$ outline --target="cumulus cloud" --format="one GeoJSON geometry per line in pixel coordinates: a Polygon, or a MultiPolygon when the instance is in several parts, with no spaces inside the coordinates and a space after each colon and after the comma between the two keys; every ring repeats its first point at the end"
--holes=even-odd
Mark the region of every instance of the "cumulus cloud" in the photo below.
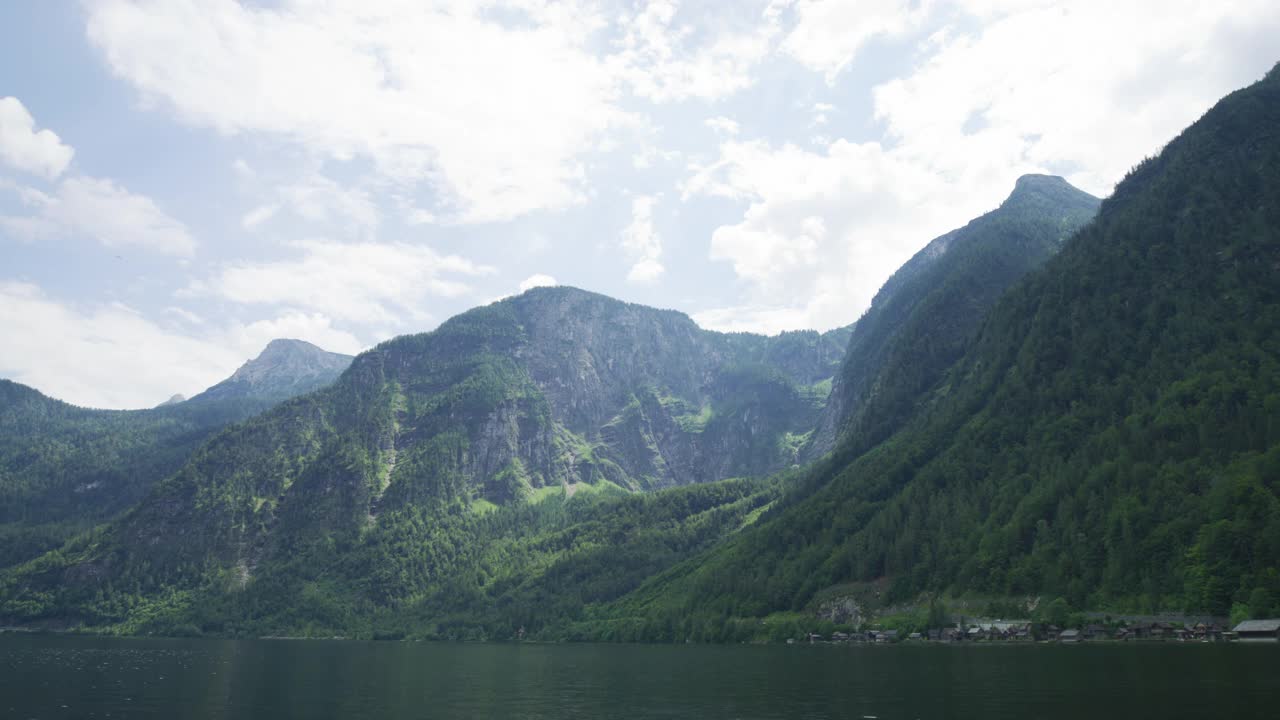
{"type": "MultiPolygon", "coordinates": [[[[242,217],[241,225],[248,230],[256,229],[286,211],[307,222],[320,225],[330,230],[342,229],[357,237],[372,237],[380,221],[380,211],[371,194],[363,188],[345,186],[323,175],[314,173],[269,187],[262,187],[259,191],[275,199],[257,205],[242,217]]],[[[254,182],[253,186],[258,187],[262,184],[254,182]]]]}
{"type": "Polygon", "coordinates": [[[770,3],[753,14],[750,3],[742,3],[737,6],[742,18],[750,18],[751,22],[735,27],[725,27],[727,18],[723,14],[699,28],[696,23],[677,21],[681,5],[673,0],[655,0],[621,23],[624,29],[620,52],[610,59],[635,94],[655,102],[671,102],[689,99],[716,100],[730,96],[752,85],[755,80],[753,72],[772,50],[773,41],[779,30],[777,5],[770,3]]]}
{"type": "Polygon", "coordinates": [[[0,217],[0,225],[19,238],[30,241],[62,234],[88,238],[112,248],[138,248],[169,255],[192,256],[198,244],[184,224],[166,214],[148,197],[130,192],[112,180],[73,175],[60,182],[52,196],[28,189],[20,190],[25,203],[37,211],[34,215],[0,217]]]}
{"type": "Polygon", "coordinates": [[[621,244],[624,255],[631,264],[627,277],[628,282],[636,284],[649,284],[654,282],[666,271],[660,260],[662,252],[662,242],[653,225],[653,208],[656,198],[652,196],[638,196],[632,199],[632,219],[622,233],[621,244]]]}
{"type": "Polygon", "coordinates": [[[536,209],[561,208],[581,201],[584,169],[579,156],[593,149],[606,129],[628,122],[613,101],[618,92],[616,71],[586,45],[601,22],[594,13],[575,4],[524,3],[501,14],[481,3],[396,0],[362,3],[321,3],[287,0],[276,7],[253,7],[226,0],[204,2],[105,0],[88,5],[88,35],[116,74],[134,84],[149,100],[171,106],[184,121],[228,134],[257,133],[285,141],[324,158],[369,158],[382,177],[411,186],[424,182],[436,195],[442,214],[462,223],[506,220],[536,209]]]}
{"type": "Polygon", "coordinates": [[[840,139],[820,151],[756,141],[723,143],[716,162],[696,167],[684,184],[685,196],[717,196],[747,202],[741,221],[720,226],[711,234],[710,259],[728,262],[746,286],[748,299],[738,320],[731,320],[729,307],[699,316],[711,327],[776,331],[783,317],[795,327],[828,328],[851,323],[868,303],[882,281],[928,239],[948,229],[949,218],[973,216],[989,207],[983,193],[951,188],[943,180],[876,143],[852,143],[840,139]]]}
{"type": "Polygon", "coordinates": [[[842,70],[849,66],[860,49],[870,40],[878,36],[897,36],[919,27],[929,14],[932,2],[907,0],[862,0],[855,2],[840,0],[798,0],[793,9],[796,19],[782,44],[783,50],[809,69],[823,73],[828,83],[833,83],[842,70]]]}
{"type": "Polygon", "coordinates": [[[52,180],[63,173],[74,155],[74,150],[62,142],[55,133],[47,129],[35,130],[35,120],[20,100],[14,97],[2,97],[0,101],[0,162],[18,170],[52,180]]]}
{"type": "Polygon", "coordinates": [[[279,306],[320,313],[334,320],[385,329],[399,328],[408,323],[422,323],[433,316],[429,307],[432,298],[457,298],[472,291],[467,279],[489,274],[494,270],[456,255],[441,255],[425,245],[400,243],[345,243],[322,240],[307,240],[288,243],[299,255],[282,261],[234,262],[219,270],[210,280],[193,285],[186,294],[211,294],[237,303],[279,306]]]}
{"type": "Polygon", "coordinates": [[[1195,120],[1227,90],[1254,81],[1275,61],[1273,39],[1280,35],[1280,15],[1267,0],[1215,3],[1181,0],[1114,3],[1012,2],[1005,0],[965,0],[957,4],[984,21],[975,32],[948,36],[931,45],[922,63],[910,73],[874,89],[876,115],[901,150],[938,174],[951,175],[976,162],[989,163],[992,153],[1005,166],[1020,162],[1057,169],[1082,188],[1104,195],[1141,157],[1154,153],[1178,131],[1195,120]]]}
{"type": "Polygon", "coordinates": [[[738,134],[740,130],[739,124],[731,118],[720,116],[716,116],[703,121],[706,126],[718,134],[728,136],[734,136],[738,134]]]}
{"type": "Polygon", "coordinates": [[[320,314],[291,311],[275,317],[249,322],[210,323],[181,308],[169,307],[161,314],[179,317],[184,323],[176,327],[150,318],[131,306],[117,302],[92,303],[82,307],[53,298],[32,283],[0,281],[0,335],[6,339],[4,352],[0,357],[0,376],[34,387],[53,397],[81,406],[108,408],[152,407],[175,393],[194,395],[230,375],[239,365],[258,354],[274,338],[300,338],[335,352],[355,353],[367,346],[350,334],[334,328],[330,319],[320,314]]]}
{"type": "Polygon", "coordinates": [[[558,284],[555,278],[549,275],[543,274],[533,274],[518,284],[518,290],[522,293],[530,289],[537,287],[555,286],[558,284]]]}
{"type": "Polygon", "coordinates": [[[722,332],[748,332],[772,335],[785,331],[807,327],[810,320],[803,307],[776,307],[746,305],[707,309],[693,313],[692,318],[701,327],[722,332]]]}
{"type": "MultiPolygon", "coordinates": [[[[1119,4],[972,0],[955,6],[980,22],[941,27],[918,46],[919,61],[909,72],[873,88],[874,112],[886,131],[881,142],[830,141],[814,151],[791,144],[732,138],[721,143],[716,160],[694,165],[682,186],[685,197],[721,197],[743,202],[742,214],[712,231],[708,256],[731,265],[743,288],[740,301],[696,315],[715,328],[774,331],[785,321],[796,327],[830,328],[856,320],[887,276],[928,240],[996,206],[1023,172],[1053,172],[1096,194],[1105,195],[1130,168],[1207,110],[1225,91],[1255,81],[1275,60],[1261,49],[1280,33],[1280,17],[1268,3],[1249,0],[1233,4],[1135,2],[1119,4]]],[[[829,62],[814,54],[812,68],[839,73],[842,54],[834,53],[829,62]]],[[[815,105],[821,119],[830,107],[815,105]]]]}

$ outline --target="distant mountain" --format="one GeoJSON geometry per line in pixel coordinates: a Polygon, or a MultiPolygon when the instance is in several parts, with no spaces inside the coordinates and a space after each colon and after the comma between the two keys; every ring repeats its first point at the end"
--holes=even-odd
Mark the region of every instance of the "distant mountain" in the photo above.
{"type": "Polygon", "coordinates": [[[975,336],[990,308],[1009,287],[1053,256],[1067,239],[1096,215],[1100,200],[1069,185],[1057,176],[1027,175],[1019,178],[1011,195],[998,208],[930,242],[887,281],[853,330],[851,340],[821,423],[801,457],[811,461],[832,450],[839,436],[852,436],[845,447],[869,448],[887,437],[910,417],[922,395],[932,388],[975,336]]]}
{"type": "Polygon", "coordinates": [[[181,394],[175,394],[156,407],[165,407],[175,405],[185,401],[187,398],[181,394]]]}
{"type": "Polygon", "coordinates": [[[245,363],[233,375],[192,398],[191,402],[206,402],[239,398],[252,398],[277,401],[300,395],[331,383],[351,364],[352,356],[329,352],[305,341],[289,339],[277,339],[271,341],[259,356],[245,363]]]}
{"type": "Polygon", "coordinates": [[[154,409],[125,411],[84,409],[45,396],[34,389],[0,379],[0,567],[14,564],[60,544],[70,535],[110,518],[140,500],[156,481],[176,470],[198,446],[224,426],[252,416],[286,398],[332,382],[352,358],[325,352],[301,341],[277,340],[230,378],[185,402],[180,394],[154,409]]]}

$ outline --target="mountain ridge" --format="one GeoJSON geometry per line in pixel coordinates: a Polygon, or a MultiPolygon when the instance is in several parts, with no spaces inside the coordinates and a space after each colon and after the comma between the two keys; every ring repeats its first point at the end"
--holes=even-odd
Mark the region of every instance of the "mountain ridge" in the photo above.
{"type": "Polygon", "coordinates": [[[857,434],[860,448],[871,447],[901,425],[925,392],[973,339],[986,313],[1004,291],[1056,253],[1066,238],[1094,217],[1100,201],[1055,175],[1022,175],[1007,198],[997,208],[929,242],[888,279],[854,327],[846,354],[819,427],[801,456],[810,462],[831,451],[842,435],[857,434]],[[911,368],[912,378],[902,369],[911,368]]]}
{"type": "MultiPolygon", "coordinates": [[[[773,485],[724,486],[728,478],[790,470],[816,424],[856,326],[823,333],[800,331],[768,336],[705,330],[683,313],[630,304],[578,288],[538,288],[456,315],[431,332],[396,337],[360,354],[336,383],[218,434],[137,508],[70,555],[62,576],[71,594],[91,588],[98,577],[132,578],[143,587],[189,587],[212,581],[202,568],[215,567],[222,582],[258,595],[301,583],[337,542],[343,559],[366,558],[345,572],[378,577],[378,593],[395,597],[435,578],[417,563],[392,571],[399,560],[372,554],[372,544],[423,538],[402,551],[408,559],[459,542],[489,548],[494,541],[473,518],[492,511],[505,518],[529,504],[554,508],[574,496],[660,490],[652,503],[665,508],[666,488],[707,485],[687,498],[722,498],[734,508],[708,506],[718,517],[715,533],[726,533],[758,514],[774,495],[773,485]],[[438,536],[431,527],[453,528],[458,537],[438,536]]],[[[1058,231],[1035,216],[1026,216],[1032,237],[1058,231]]],[[[670,521],[691,530],[700,520],[671,508],[670,521]]],[[[683,554],[714,540],[717,534],[692,534],[683,554]]],[[[99,607],[88,616],[97,623],[120,617],[99,607]]],[[[208,602],[235,602],[212,590],[208,602]]],[[[277,608],[289,591],[263,605],[277,608]]],[[[632,568],[649,565],[630,554],[632,568]]]]}
{"type": "Polygon", "coordinates": [[[12,565],[58,545],[67,538],[132,506],[159,480],[176,470],[199,445],[225,426],[254,415],[288,397],[333,381],[339,369],[328,359],[309,369],[297,365],[274,368],[274,384],[254,386],[238,383],[228,386],[234,376],[214,386],[222,391],[204,393],[176,403],[174,398],[155,408],[135,410],[110,410],[78,407],[11,380],[0,379],[0,541],[0,567],[12,565]],[[304,370],[296,382],[286,382],[289,372],[304,370]]]}

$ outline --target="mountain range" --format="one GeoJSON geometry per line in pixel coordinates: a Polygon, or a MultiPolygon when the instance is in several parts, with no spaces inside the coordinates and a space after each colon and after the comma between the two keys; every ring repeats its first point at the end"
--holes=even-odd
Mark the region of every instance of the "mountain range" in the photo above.
{"type": "Polygon", "coordinates": [[[1196,610],[1222,615],[1271,613],[1280,591],[1280,321],[1280,68],[1223,100],[1155,157],[1137,166],[1102,203],[1053,176],[1025,176],[999,208],[928,244],[887,282],[861,319],[842,330],[763,336],[706,332],[681,313],[632,305],[573,288],[540,288],[458,315],[431,332],[392,339],[346,362],[292,346],[267,349],[278,372],[250,365],[200,396],[117,421],[63,405],[11,383],[0,388],[0,488],[21,512],[7,522],[25,532],[46,519],[72,529],[0,574],[0,623],[178,634],[446,637],[733,641],[783,637],[820,618],[847,625],[943,605],[1029,615],[1050,598],[1080,610],[1196,610]],[[112,467],[131,477],[109,512],[73,500],[117,437],[134,438],[112,467]],[[255,395],[272,406],[167,434],[171,417],[255,395]]]}

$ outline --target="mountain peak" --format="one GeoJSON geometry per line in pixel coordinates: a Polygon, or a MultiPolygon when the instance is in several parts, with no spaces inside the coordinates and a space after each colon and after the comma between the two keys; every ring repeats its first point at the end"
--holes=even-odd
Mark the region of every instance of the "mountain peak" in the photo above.
{"type": "Polygon", "coordinates": [[[1092,195],[1075,187],[1061,176],[1042,174],[1025,174],[1017,179],[1014,189],[1001,207],[1031,204],[1051,204],[1056,208],[1096,208],[1100,200],[1092,195]]]}
{"type": "Polygon", "coordinates": [[[262,357],[283,352],[296,351],[305,352],[324,353],[328,352],[313,344],[303,340],[286,338],[278,338],[270,341],[256,359],[261,359],[262,357]]]}
{"type": "Polygon", "coordinates": [[[236,396],[272,398],[285,398],[306,392],[331,382],[351,364],[352,356],[329,352],[311,343],[296,339],[273,339],[258,356],[246,362],[229,378],[213,386],[193,399],[212,399],[236,396]]]}
{"type": "Polygon", "coordinates": [[[1031,173],[1020,176],[1015,183],[1015,191],[1021,189],[1025,190],[1029,189],[1058,187],[1056,188],[1072,187],[1062,176],[1036,173],[1031,173]]]}

